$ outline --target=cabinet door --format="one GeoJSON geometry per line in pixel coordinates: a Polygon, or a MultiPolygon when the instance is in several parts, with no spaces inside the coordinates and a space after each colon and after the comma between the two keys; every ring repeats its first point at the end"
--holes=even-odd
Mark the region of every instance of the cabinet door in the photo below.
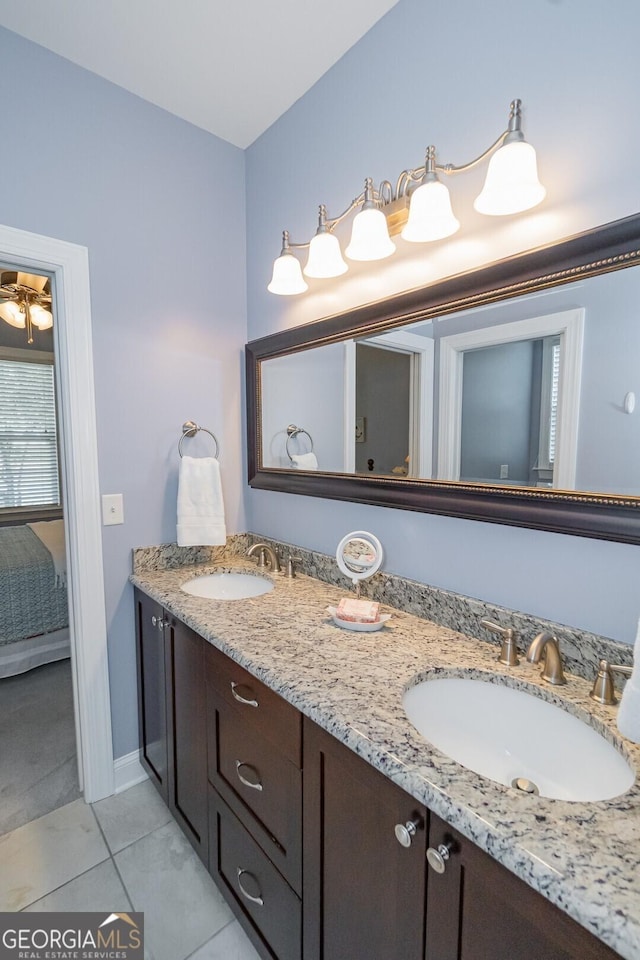
{"type": "Polygon", "coordinates": [[[427,895],[427,960],[567,960],[619,960],[618,956],[556,907],[432,813],[430,817],[429,846],[434,849],[443,844],[450,848],[449,857],[444,863],[444,872],[440,874],[431,868],[428,872],[427,895]]]}
{"type": "Polygon", "coordinates": [[[163,608],[136,588],[135,595],[138,691],[140,761],[165,802],[169,803],[169,792],[166,696],[166,674],[163,623],[163,608]]]}
{"type": "Polygon", "coordinates": [[[424,960],[424,911],[426,860],[426,809],[352,752],[305,718],[304,723],[304,826],[305,830],[303,883],[304,903],[304,960],[424,960]],[[395,837],[395,826],[410,821],[418,825],[409,847],[403,847],[395,837]]]}
{"type": "Polygon", "coordinates": [[[170,759],[169,763],[170,775],[169,806],[186,835],[204,862],[208,864],[206,711],[204,664],[204,640],[190,628],[171,616],[164,632],[171,674],[167,700],[170,705],[169,731],[170,759]]]}

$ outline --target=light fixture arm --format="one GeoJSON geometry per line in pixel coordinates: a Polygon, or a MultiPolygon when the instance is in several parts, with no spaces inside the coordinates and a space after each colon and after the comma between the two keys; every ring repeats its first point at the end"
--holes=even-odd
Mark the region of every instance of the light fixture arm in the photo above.
{"type": "Polygon", "coordinates": [[[510,114],[507,129],[481,154],[467,163],[460,165],[449,164],[436,166],[436,170],[443,172],[448,175],[466,171],[474,167],[483,161],[498,148],[506,143],[525,140],[521,128],[521,99],[514,99],[510,105],[510,114]]]}
{"type": "Polygon", "coordinates": [[[282,237],[282,247],[280,256],[291,254],[292,249],[307,249],[310,245],[310,241],[302,242],[294,242],[290,240],[289,230],[283,230],[282,237]]]}
{"type": "Polygon", "coordinates": [[[468,171],[482,162],[503,144],[524,140],[521,125],[522,118],[521,111],[521,99],[514,99],[510,105],[510,114],[507,129],[501,133],[495,141],[479,155],[464,164],[457,165],[449,163],[445,164],[440,164],[435,161],[435,146],[428,146],[425,164],[422,166],[402,171],[398,178],[394,195],[391,200],[395,200],[405,195],[410,184],[424,180],[427,173],[442,173],[449,175],[468,171]],[[432,159],[433,166],[429,166],[432,159]]]}

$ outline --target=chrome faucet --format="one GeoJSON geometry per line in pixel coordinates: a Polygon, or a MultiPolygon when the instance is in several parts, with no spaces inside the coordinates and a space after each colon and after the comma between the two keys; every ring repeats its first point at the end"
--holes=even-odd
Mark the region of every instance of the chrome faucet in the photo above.
{"type": "Polygon", "coordinates": [[[505,628],[491,621],[483,619],[479,624],[491,632],[502,637],[502,645],[500,654],[498,658],[499,662],[509,666],[513,666],[518,665],[519,661],[517,656],[516,633],[513,628],[505,628]]]}
{"type": "Polygon", "coordinates": [[[277,551],[273,549],[270,545],[261,542],[253,544],[247,551],[247,556],[252,557],[255,553],[259,551],[258,567],[265,566],[265,557],[272,572],[277,573],[281,572],[280,560],[277,551]]]}
{"type": "Polygon", "coordinates": [[[544,654],[544,667],[542,673],[542,680],[555,685],[561,685],[566,683],[557,638],[549,632],[541,632],[532,640],[527,653],[526,660],[531,663],[538,663],[544,654]]]}

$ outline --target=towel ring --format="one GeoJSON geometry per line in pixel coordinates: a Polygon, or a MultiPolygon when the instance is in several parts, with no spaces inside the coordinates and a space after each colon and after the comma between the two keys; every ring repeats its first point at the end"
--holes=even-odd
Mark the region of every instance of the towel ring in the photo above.
{"type": "Polygon", "coordinates": [[[178,451],[181,458],[183,457],[182,448],[183,442],[186,437],[194,437],[196,433],[201,431],[210,435],[215,443],[215,451],[214,458],[217,459],[219,452],[219,445],[216,436],[209,430],[198,425],[193,421],[186,421],[182,426],[182,435],[178,444],[178,451]]]}
{"type": "Polygon", "coordinates": [[[286,452],[291,462],[294,462],[289,447],[290,441],[300,434],[306,435],[309,439],[311,446],[310,452],[313,452],[314,447],[313,440],[309,432],[292,424],[290,424],[287,428],[286,452]]]}

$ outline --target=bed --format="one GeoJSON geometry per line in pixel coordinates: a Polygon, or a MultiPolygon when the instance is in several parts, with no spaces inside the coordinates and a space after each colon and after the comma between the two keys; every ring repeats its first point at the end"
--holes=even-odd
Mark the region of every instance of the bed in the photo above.
{"type": "Polygon", "coordinates": [[[66,567],[64,561],[64,545],[63,520],[38,524],[1,527],[0,532],[0,678],[17,675],[42,664],[69,657],[70,651],[66,567]]]}

